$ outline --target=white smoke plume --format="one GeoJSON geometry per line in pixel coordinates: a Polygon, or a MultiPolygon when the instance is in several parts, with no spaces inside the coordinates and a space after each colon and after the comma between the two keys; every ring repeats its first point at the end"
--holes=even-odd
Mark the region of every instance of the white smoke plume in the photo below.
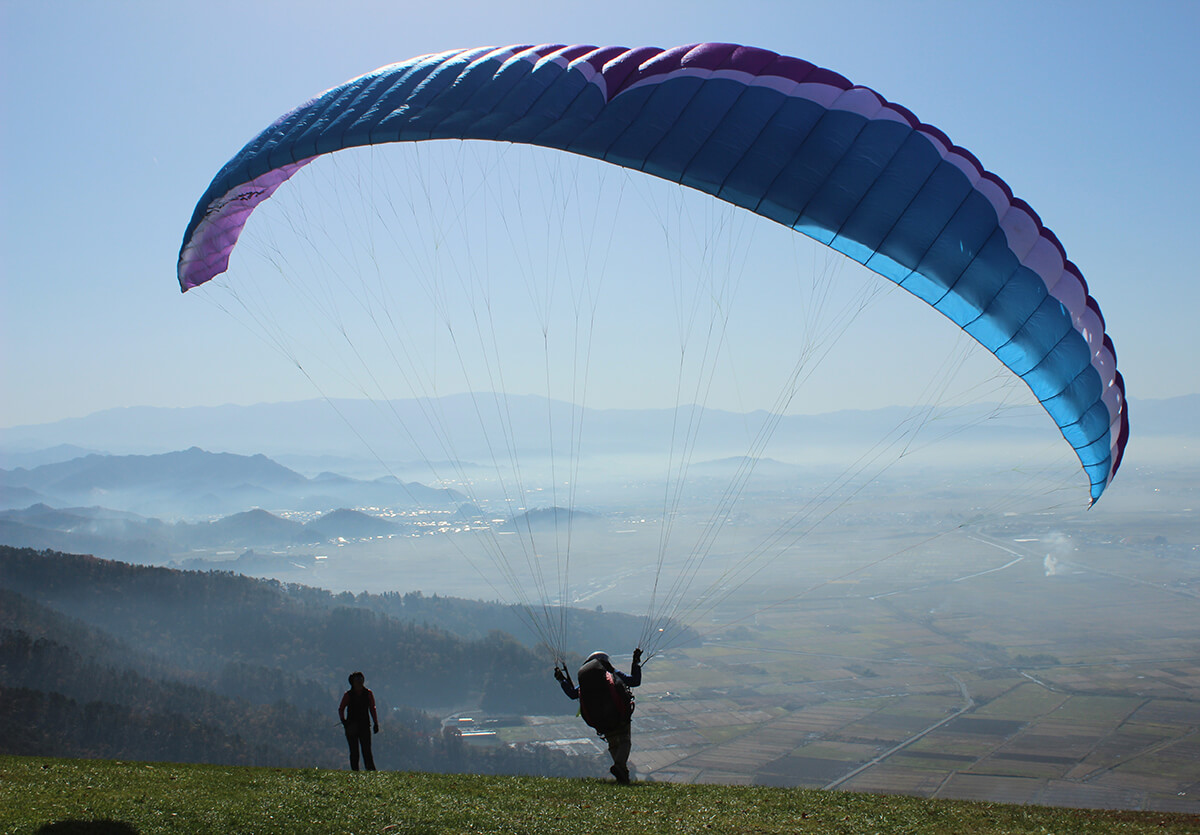
{"type": "Polygon", "coordinates": [[[1049,550],[1044,559],[1045,576],[1057,576],[1067,573],[1067,567],[1061,563],[1074,549],[1073,543],[1070,536],[1062,533],[1055,532],[1050,534],[1043,539],[1049,550]]]}

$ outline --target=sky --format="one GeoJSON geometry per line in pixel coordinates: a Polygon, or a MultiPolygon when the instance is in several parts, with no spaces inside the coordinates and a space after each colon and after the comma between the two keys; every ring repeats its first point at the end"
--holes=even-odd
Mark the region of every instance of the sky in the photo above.
{"type": "MultiPolygon", "coordinates": [[[[1131,398],[1165,398],[1200,392],[1200,330],[1195,325],[1200,297],[1192,246],[1197,218],[1200,61],[1193,42],[1200,27],[1200,5],[1192,2],[862,2],[708,2],[513,3],[277,2],[0,2],[0,236],[0,428],[49,422],[121,406],[181,407],[313,398],[312,387],[220,308],[179,293],[174,271],[183,230],[200,195],[223,162],[276,116],[327,88],[384,64],[458,47],[546,42],[670,46],[707,40],[745,43],[804,58],[872,88],[945,132],[1010,184],[1057,235],[1101,304],[1131,398]]],[[[832,376],[803,400],[806,412],[902,404],[906,392],[885,372],[876,386],[832,376]]],[[[838,349],[866,363],[897,361],[898,350],[859,339],[838,349]]],[[[596,404],[629,404],[598,390],[596,404]]]]}

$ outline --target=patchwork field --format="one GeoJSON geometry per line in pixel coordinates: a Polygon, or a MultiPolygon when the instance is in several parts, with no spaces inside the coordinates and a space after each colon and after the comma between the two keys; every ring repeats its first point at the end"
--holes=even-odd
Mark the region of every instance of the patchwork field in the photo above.
{"type": "MultiPolygon", "coordinates": [[[[1135,547],[1110,540],[1083,544],[1048,571],[1035,536],[949,538],[912,565],[895,560],[850,582],[822,584],[818,591],[744,616],[755,605],[752,588],[714,614],[705,645],[654,656],[638,695],[633,759],[641,777],[653,780],[825,788],[1023,803],[1200,813],[1200,638],[1195,579],[1186,582],[1135,547]]],[[[578,736],[583,727],[577,720],[559,728],[578,736]]]]}

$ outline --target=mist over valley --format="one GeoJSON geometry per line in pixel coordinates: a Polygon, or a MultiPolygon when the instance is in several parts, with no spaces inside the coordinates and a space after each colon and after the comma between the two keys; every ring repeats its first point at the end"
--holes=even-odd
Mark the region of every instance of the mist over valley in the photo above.
{"type": "Polygon", "coordinates": [[[441,733],[467,716],[472,750],[497,752],[462,767],[590,773],[604,751],[557,692],[540,634],[525,613],[569,607],[566,649],[574,660],[601,646],[626,663],[634,643],[658,641],[638,694],[633,761],[641,779],[807,786],[1066,805],[1196,811],[1200,780],[1194,718],[1200,696],[1200,653],[1194,615],[1200,591],[1198,398],[1134,404],[1142,427],[1118,478],[1095,509],[1051,427],[993,411],[922,423],[940,439],[931,457],[914,442],[875,459],[866,453],[908,414],[856,413],[782,420],[770,446],[745,454],[755,415],[709,415],[684,468],[660,450],[621,444],[633,425],[652,436],[662,414],[587,415],[590,447],[572,458],[521,457],[519,491],[479,447],[461,459],[372,458],[331,443],[299,443],[277,457],[237,446],[266,436],[261,414],[291,426],[308,406],[225,407],[244,426],[211,451],[188,444],[157,452],[155,445],[214,416],[206,409],[160,421],[169,410],[130,410],[121,435],[112,416],[0,432],[0,544],[9,547],[3,572],[8,650],[23,654],[26,688],[54,666],[62,717],[75,716],[89,696],[75,681],[120,641],[122,662],[149,681],[196,680],[189,659],[208,652],[207,682],[217,699],[245,699],[229,664],[253,665],[297,712],[278,762],[302,762],[307,711],[332,711],[338,690],[337,655],[326,652],[318,675],[293,642],[280,662],[231,638],[220,650],[200,650],[210,638],[175,630],[173,607],[147,603],[144,621],[120,623],[105,611],[139,604],[146,592],[123,580],[82,609],[90,579],[135,563],[175,584],[248,582],[248,592],[313,603],[336,620],[346,608],[388,618],[388,630],[426,625],[469,642],[510,635],[520,685],[493,692],[483,679],[445,684],[463,698],[420,701],[385,647],[360,662],[408,730],[379,743],[380,761],[449,768],[441,733]],[[91,554],[115,563],[79,562],[50,552],[91,554]],[[450,619],[434,619],[425,602],[443,600],[450,619]],[[19,635],[53,641],[31,655],[19,635]],[[156,647],[138,636],[161,632],[156,647]]]}

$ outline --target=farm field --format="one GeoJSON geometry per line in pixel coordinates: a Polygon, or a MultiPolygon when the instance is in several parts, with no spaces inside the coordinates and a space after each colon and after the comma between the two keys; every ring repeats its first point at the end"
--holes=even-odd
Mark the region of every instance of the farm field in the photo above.
{"type": "MultiPolygon", "coordinates": [[[[1080,544],[1066,560],[1046,561],[1036,536],[974,536],[940,540],[934,559],[887,562],[860,576],[843,577],[780,605],[760,606],[762,590],[748,587],[713,614],[704,645],[664,652],[651,660],[638,695],[633,759],[643,780],[819,788],[1081,807],[1200,812],[1200,650],[1195,627],[1195,586],[1177,581],[1179,566],[1114,541],[1080,544]]],[[[588,730],[579,720],[523,727],[523,739],[587,739],[588,730]]],[[[831,573],[837,568],[809,559],[807,568],[831,573]]]]}

